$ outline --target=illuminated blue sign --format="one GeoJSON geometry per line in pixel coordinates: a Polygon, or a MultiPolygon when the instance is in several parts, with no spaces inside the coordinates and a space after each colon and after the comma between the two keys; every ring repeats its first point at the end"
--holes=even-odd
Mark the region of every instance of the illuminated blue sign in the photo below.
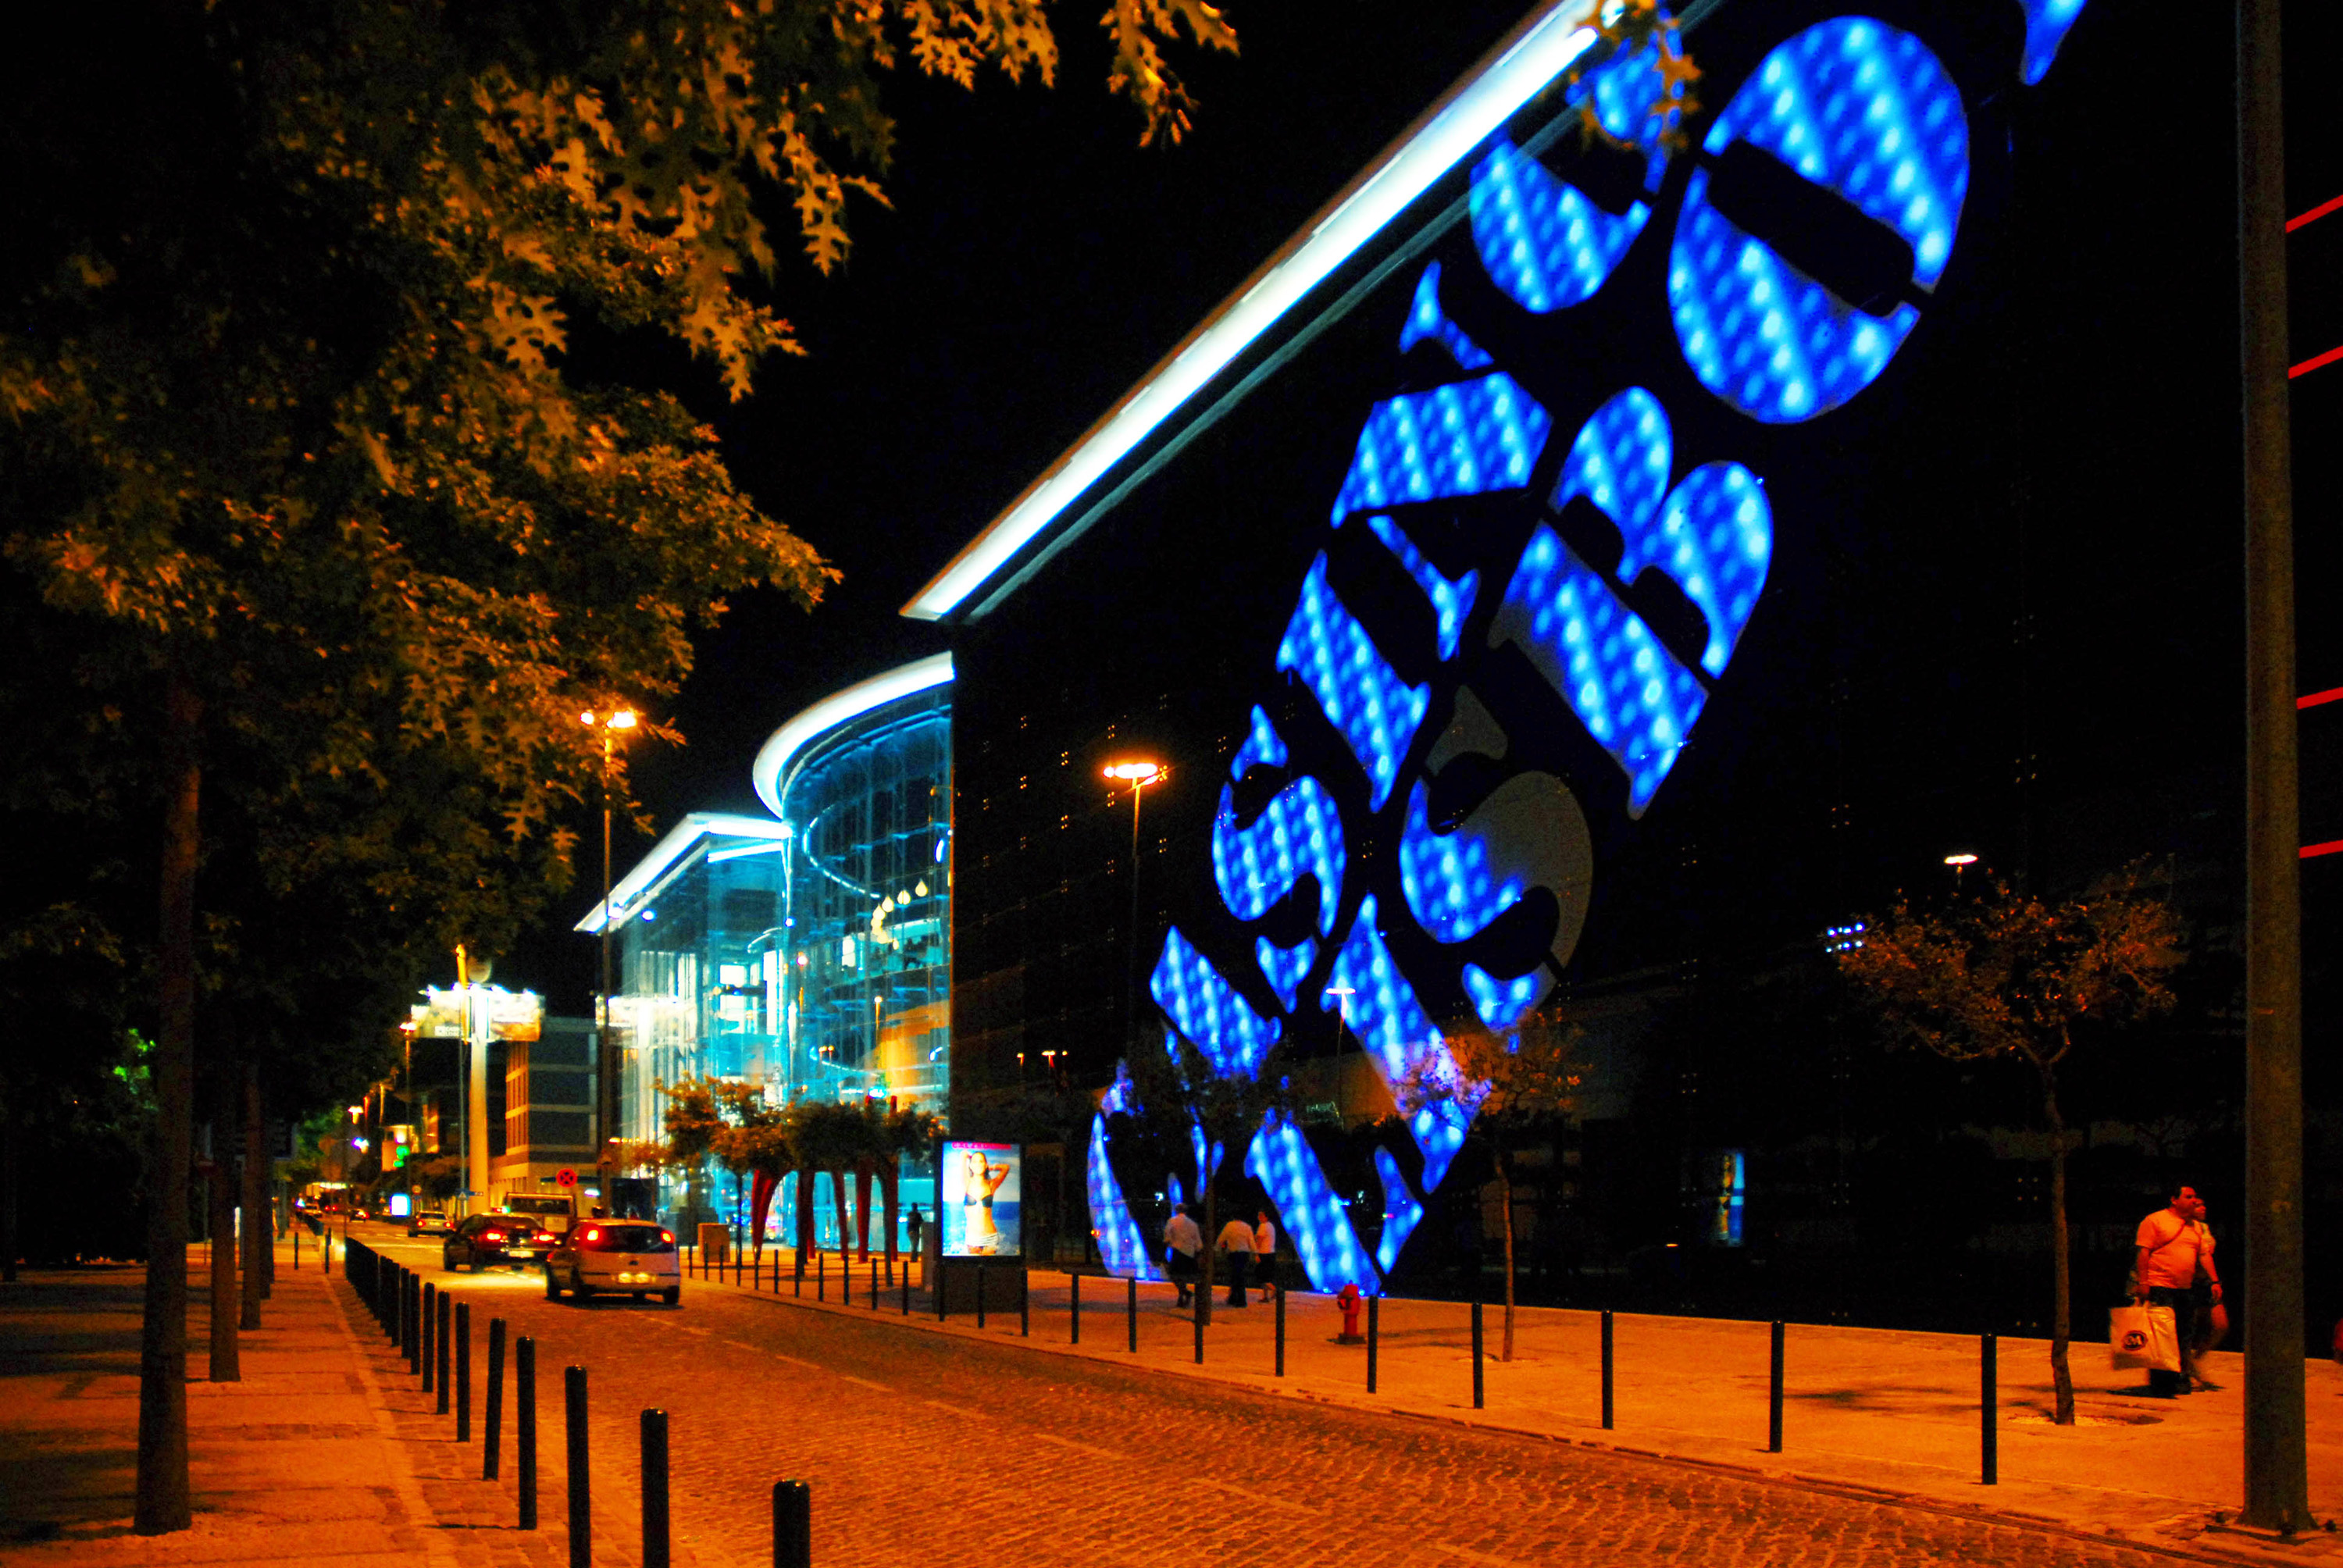
{"type": "MultiPolygon", "coordinates": [[[[1703,83],[1717,111],[1689,142],[1670,136],[1689,110],[1652,48],[1609,61],[1567,94],[1565,114],[1593,114],[1608,137],[1568,146],[1551,133],[1494,127],[1470,155],[1469,223],[1408,277],[1397,342],[1407,381],[1369,406],[1331,508],[1332,540],[1313,557],[1272,659],[1280,702],[1307,691],[1339,747],[1253,706],[1212,826],[1210,854],[1218,902],[1169,932],[1150,988],[1168,1023],[1226,1073],[1252,1073],[1282,1039],[1355,1040],[1388,1090],[1453,1061],[1452,1036],[1515,1028],[1568,970],[1594,891],[1597,847],[1661,804],[1709,707],[1739,698],[1734,664],[1759,616],[1780,539],[1759,460],[1765,428],[1821,419],[1873,387],[1919,330],[1951,266],[1970,188],[1972,146],[1962,87],[1919,34],[1854,15],[1808,26],[1767,48],[1743,80],[1703,83]],[[1609,345],[1625,320],[1666,320],[1638,383],[1545,347],[1575,312],[1604,323],[1571,342],[1609,345]],[[1655,291],[1623,317],[1613,283],[1631,276],[1655,291]],[[1555,727],[1572,730],[1568,764],[1551,761],[1555,727]]],[[[1245,1151],[1318,1288],[1380,1289],[1471,1135],[1472,1103],[1427,1104],[1403,1116],[1409,1138],[1372,1151],[1382,1207],[1371,1250],[1301,1128],[1268,1122],[1245,1151]]],[[[2003,66],[2031,85],[2047,70],[2084,0],[2024,0],[2025,51],[2003,66]]],[[[1131,1248],[1099,1124],[1091,1181],[1111,1266],[1131,1248]]],[[[1739,1234],[1742,1181],[1736,1165],[1719,1211],[1727,1240],[1739,1234]]]]}

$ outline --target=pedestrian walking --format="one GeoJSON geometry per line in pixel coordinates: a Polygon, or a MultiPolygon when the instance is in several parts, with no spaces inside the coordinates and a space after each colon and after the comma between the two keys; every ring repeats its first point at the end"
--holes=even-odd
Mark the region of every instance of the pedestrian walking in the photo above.
{"type": "Polygon", "coordinates": [[[1275,1278],[1275,1263],[1277,1250],[1277,1230],[1265,1208],[1257,1211],[1257,1221],[1253,1230],[1255,1266],[1261,1291],[1265,1300],[1280,1288],[1275,1278]]]}
{"type": "Polygon", "coordinates": [[[1232,1308],[1245,1308],[1248,1304],[1246,1294],[1248,1268],[1253,1256],[1253,1227],[1240,1218],[1232,1218],[1224,1225],[1217,1242],[1218,1249],[1227,1256],[1229,1270],[1229,1291],[1225,1304],[1232,1308]]]}
{"type": "MultiPolygon", "coordinates": [[[[2205,1233],[2200,1225],[2201,1206],[2195,1188],[2184,1185],[2174,1189],[2167,1206],[2143,1219],[2137,1231],[2133,1298],[2136,1302],[2169,1307],[2174,1314],[2177,1343],[2187,1346],[2194,1332],[2193,1287],[2205,1233]]],[[[2169,1398],[2190,1391],[2187,1372],[2150,1369],[2148,1391],[2152,1396],[2169,1398]]]]}
{"type": "Polygon", "coordinates": [[[1188,1213],[1185,1203],[1176,1203],[1163,1231],[1167,1268],[1178,1292],[1177,1303],[1182,1307],[1190,1304],[1194,1282],[1199,1274],[1198,1260],[1202,1245],[1201,1228],[1188,1213]]]}
{"type": "Polygon", "coordinates": [[[926,1221],[918,1204],[914,1201],[905,1218],[905,1223],[910,1253],[918,1256],[921,1251],[921,1238],[926,1221]]]}
{"type": "Polygon", "coordinates": [[[2197,1266],[2191,1292],[2195,1325],[2193,1333],[2184,1341],[2184,1357],[2192,1392],[2217,1392],[2221,1386],[2206,1377],[2204,1358],[2223,1341],[2229,1324],[2214,1257],[2216,1241],[2207,1219],[2207,1206],[2199,1195],[2194,1202],[2195,1224],[2199,1236],[2197,1266]]]}

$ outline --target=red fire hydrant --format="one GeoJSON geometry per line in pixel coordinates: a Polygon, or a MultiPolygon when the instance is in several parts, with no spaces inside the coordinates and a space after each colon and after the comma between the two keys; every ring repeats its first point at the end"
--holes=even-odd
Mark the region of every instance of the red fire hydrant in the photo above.
{"type": "Polygon", "coordinates": [[[1342,1314],[1342,1327],[1336,1342],[1343,1344],[1357,1344],[1364,1342],[1360,1328],[1359,1318],[1363,1302],[1362,1295],[1354,1282],[1346,1282],[1336,1298],[1342,1314]]]}

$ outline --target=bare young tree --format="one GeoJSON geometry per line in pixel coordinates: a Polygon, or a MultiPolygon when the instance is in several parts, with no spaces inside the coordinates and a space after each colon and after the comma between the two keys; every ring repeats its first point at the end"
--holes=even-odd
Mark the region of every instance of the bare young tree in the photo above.
{"type": "Polygon", "coordinates": [[[1584,1031],[1547,1015],[1534,1012],[1503,1033],[1476,1029],[1449,1036],[1446,1053],[1425,1051],[1395,1085],[1397,1103],[1411,1117],[1426,1109],[1466,1130],[1467,1144],[1477,1144],[1490,1158],[1502,1199],[1504,1293],[1500,1361],[1511,1362],[1515,1354],[1516,1263],[1513,1205],[1518,1161],[1524,1152],[1554,1143],[1573,1109],[1582,1077],[1576,1053],[1584,1031]]]}
{"type": "Polygon", "coordinates": [[[2167,978],[2185,960],[2179,921],[2167,902],[2147,891],[2137,865],[2079,898],[2054,904],[1996,880],[1979,896],[1922,910],[1901,899],[1886,916],[1866,920],[1860,943],[1837,951],[1838,967],[1865,994],[1891,1037],[1958,1062],[2013,1059],[2033,1070],[2050,1136],[2050,1217],[2053,1265],[2052,1361],[2057,1424],[2074,1422],[2074,1392],[2068,1360],[2071,1307],[2070,1249],[2066,1175],[2067,1129],[2058,1093],[2058,1070],[2080,1040],[2174,1007],[2167,978]]]}

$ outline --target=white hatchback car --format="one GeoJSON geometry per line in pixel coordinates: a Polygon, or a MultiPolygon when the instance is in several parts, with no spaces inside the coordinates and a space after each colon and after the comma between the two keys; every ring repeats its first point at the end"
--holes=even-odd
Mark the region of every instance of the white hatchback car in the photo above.
{"type": "Polygon", "coordinates": [[[598,1293],[630,1293],[639,1300],[657,1292],[671,1306],[680,1302],[680,1260],[672,1231],[647,1221],[591,1219],[578,1221],[548,1253],[545,1261],[547,1299],[558,1299],[566,1289],[581,1302],[598,1293]]]}

